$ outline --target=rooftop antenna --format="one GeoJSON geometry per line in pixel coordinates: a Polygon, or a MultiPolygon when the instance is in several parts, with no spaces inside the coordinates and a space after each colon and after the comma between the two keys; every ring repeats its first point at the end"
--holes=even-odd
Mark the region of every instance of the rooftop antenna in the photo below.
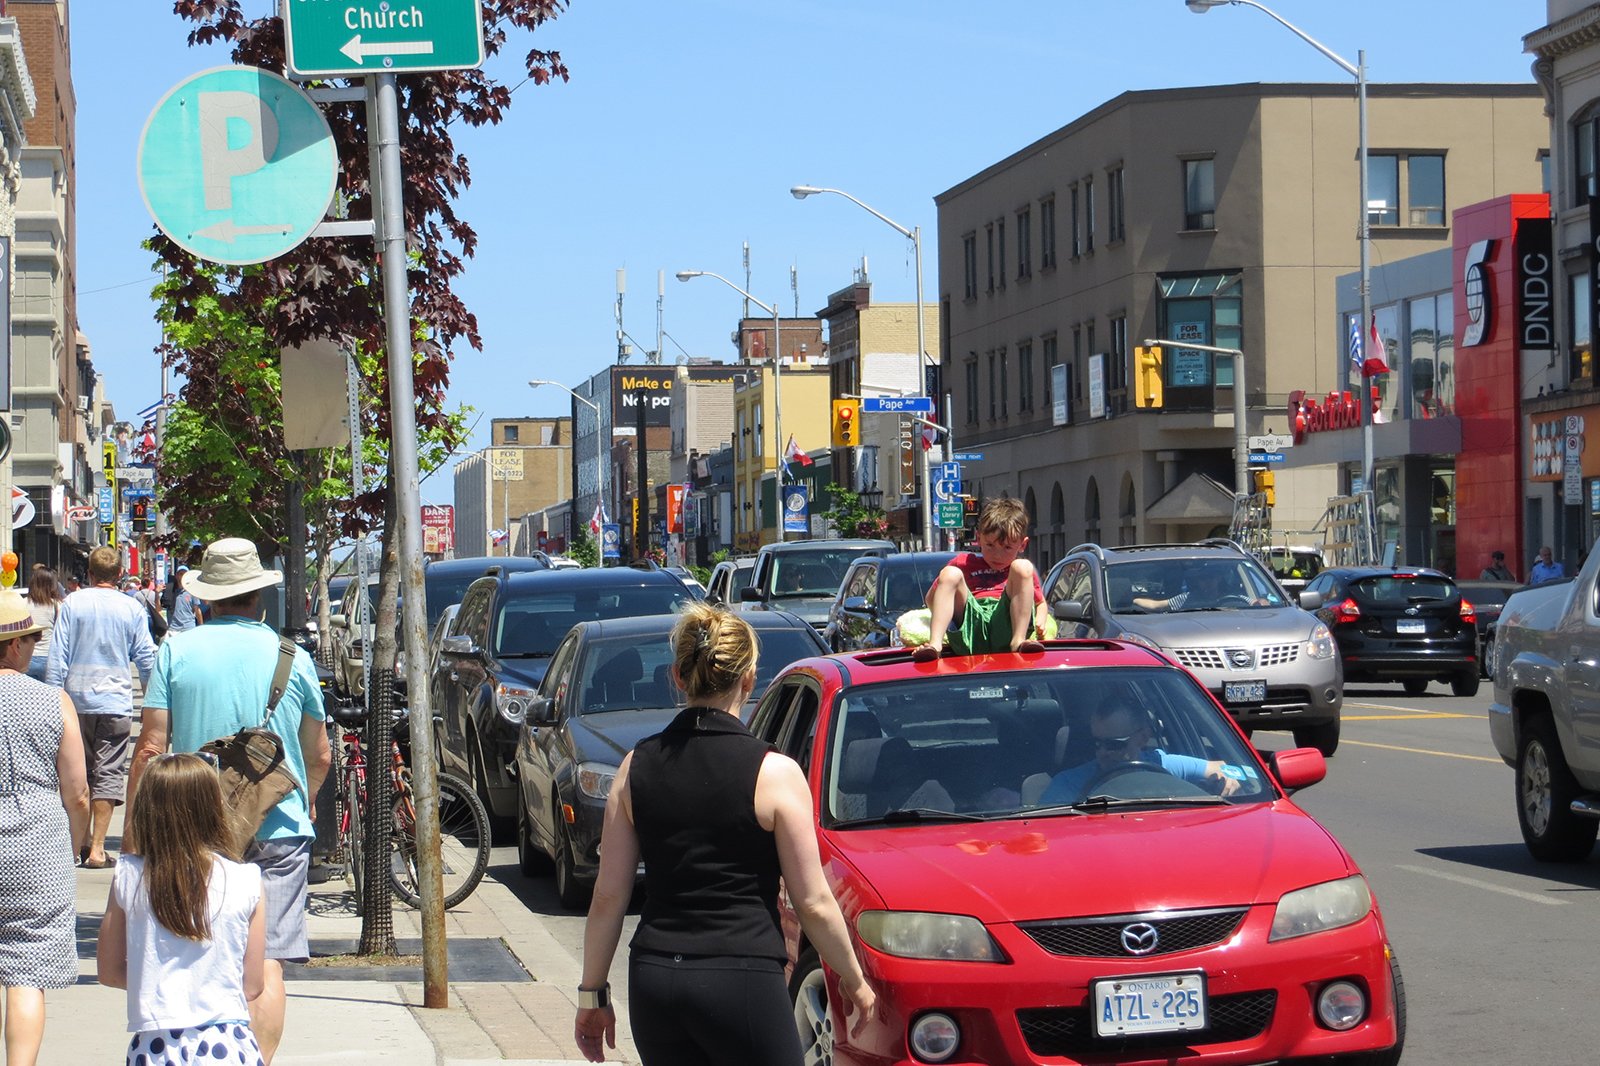
{"type": "MultiPolygon", "coordinates": [[[[743,244],[744,289],[747,294],[751,286],[750,247],[747,240],[743,244]]],[[[749,299],[747,295],[743,301],[743,307],[742,318],[749,318],[750,314],[749,299]]]]}
{"type": "Polygon", "coordinates": [[[664,280],[665,275],[664,270],[658,270],[658,294],[656,306],[657,316],[657,333],[655,349],[647,357],[647,361],[652,364],[660,364],[663,350],[663,318],[664,296],[665,289],[664,280]]]}
{"type": "Polygon", "coordinates": [[[626,363],[631,354],[631,346],[627,343],[623,327],[623,306],[626,287],[626,268],[617,268],[616,273],[616,294],[615,311],[617,350],[617,361],[618,365],[626,363]]]}
{"type": "Polygon", "coordinates": [[[790,270],[790,279],[794,302],[794,315],[797,320],[800,316],[798,292],[797,265],[792,262],[790,270]]]}

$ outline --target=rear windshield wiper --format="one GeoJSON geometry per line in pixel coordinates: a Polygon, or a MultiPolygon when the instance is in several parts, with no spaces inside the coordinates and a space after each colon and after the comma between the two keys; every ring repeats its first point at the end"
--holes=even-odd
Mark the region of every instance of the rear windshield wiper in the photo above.
{"type": "Polygon", "coordinates": [[[880,816],[854,819],[834,823],[833,828],[837,829],[858,827],[870,825],[885,825],[919,823],[930,823],[943,821],[960,822],[984,822],[990,820],[983,816],[926,808],[910,808],[890,811],[880,816]]]}

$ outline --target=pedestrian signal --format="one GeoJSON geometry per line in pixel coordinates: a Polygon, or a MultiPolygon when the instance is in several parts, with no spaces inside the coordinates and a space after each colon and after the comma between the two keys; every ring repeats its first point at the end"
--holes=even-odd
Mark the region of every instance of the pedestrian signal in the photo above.
{"type": "Polygon", "coordinates": [[[860,418],[861,402],[855,399],[834,399],[832,403],[832,446],[840,448],[857,446],[860,442],[860,418]]]}
{"type": "Polygon", "coordinates": [[[1163,407],[1163,352],[1161,346],[1135,347],[1134,401],[1137,408],[1157,409],[1163,407]]]}
{"type": "Polygon", "coordinates": [[[130,508],[130,515],[132,531],[136,533],[143,533],[148,531],[149,517],[149,502],[143,498],[132,501],[130,508]]]}

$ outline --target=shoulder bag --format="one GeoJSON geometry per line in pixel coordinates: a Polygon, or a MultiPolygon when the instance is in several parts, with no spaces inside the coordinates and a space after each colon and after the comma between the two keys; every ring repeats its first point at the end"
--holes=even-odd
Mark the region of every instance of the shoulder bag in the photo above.
{"type": "Polygon", "coordinates": [[[303,788],[287,764],[284,740],[269,728],[270,717],[287,687],[296,646],[289,638],[280,638],[278,659],[261,726],[242,729],[233,735],[215,739],[199,750],[216,758],[228,824],[231,849],[235,858],[241,857],[268,815],[289,793],[303,788]]]}

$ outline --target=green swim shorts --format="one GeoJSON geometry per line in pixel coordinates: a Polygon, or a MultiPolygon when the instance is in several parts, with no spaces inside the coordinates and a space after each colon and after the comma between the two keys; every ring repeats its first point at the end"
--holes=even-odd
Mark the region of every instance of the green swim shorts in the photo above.
{"type": "MultiPolygon", "coordinates": [[[[949,630],[946,641],[954,654],[963,655],[1009,652],[1012,634],[1008,592],[997,599],[981,599],[969,596],[960,622],[949,630]]],[[[1034,625],[1030,617],[1029,632],[1024,639],[1032,636],[1034,625]]]]}

